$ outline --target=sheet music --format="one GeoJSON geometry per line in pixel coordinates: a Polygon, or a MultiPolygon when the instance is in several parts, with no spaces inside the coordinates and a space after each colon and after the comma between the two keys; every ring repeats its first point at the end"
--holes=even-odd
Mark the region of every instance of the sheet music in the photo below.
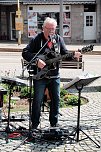
{"type": "Polygon", "coordinates": [[[28,81],[21,79],[16,77],[14,78],[4,76],[2,77],[1,78],[1,82],[3,82],[12,84],[17,85],[24,85],[28,86],[28,84],[29,86],[28,81]]]}
{"type": "Polygon", "coordinates": [[[28,86],[28,81],[18,78],[14,78],[16,79],[16,83],[17,81],[20,85],[20,83],[25,85],[28,86]]]}
{"type": "Polygon", "coordinates": [[[82,75],[78,76],[71,81],[64,85],[63,86],[64,89],[66,89],[74,85],[75,83],[80,81],[81,80],[87,80],[91,78],[92,80],[92,78],[95,79],[99,78],[100,76],[99,75],[95,75],[87,73],[83,73],[82,75]]]}

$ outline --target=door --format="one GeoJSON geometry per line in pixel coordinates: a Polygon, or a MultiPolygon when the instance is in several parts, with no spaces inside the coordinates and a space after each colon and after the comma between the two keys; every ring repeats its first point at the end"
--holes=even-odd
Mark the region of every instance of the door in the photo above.
{"type": "Polygon", "coordinates": [[[15,14],[16,16],[15,12],[10,12],[10,28],[11,26],[10,32],[10,36],[11,40],[15,40],[16,39],[16,35],[15,24],[15,14]]]}
{"type": "Polygon", "coordinates": [[[84,12],[84,40],[96,40],[96,12],[84,12]]]}

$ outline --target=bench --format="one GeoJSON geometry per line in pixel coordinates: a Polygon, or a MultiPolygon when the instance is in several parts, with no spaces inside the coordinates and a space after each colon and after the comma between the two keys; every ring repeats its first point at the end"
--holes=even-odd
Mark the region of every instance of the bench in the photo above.
{"type": "MultiPolygon", "coordinates": [[[[66,60],[62,60],[60,63],[60,68],[71,69],[82,69],[80,70],[84,71],[84,61],[82,59],[82,55],[79,59],[79,61],[78,61],[74,59],[70,60],[71,61],[66,60]]],[[[25,59],[21,58],[22,71],[22,75],[20,76],[24,77],[24,69],[28,63],[25,59]]]]}
{"type": "Polygon", "coordinates": [[[64,68],[73,69],[82,69],[83,72],[84,70],[84,61],[82,61],[82,55],[79,59],[79,61],[78,61],[74,59],[70,60],[71,61],[65,60],[61,61],[60,66],[60,68],[64,68]]]}

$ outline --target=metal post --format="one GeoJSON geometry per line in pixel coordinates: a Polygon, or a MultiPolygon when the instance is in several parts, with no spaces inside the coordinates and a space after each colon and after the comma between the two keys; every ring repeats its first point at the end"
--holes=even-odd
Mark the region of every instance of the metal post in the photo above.
{"type": "Polygon", "coordinates": [[[101,41],[101,0],[99,0],[100,5],[99,3],[100,7],[100,43],[101,41]]]}
{"type": "Polygon", "coordinates": [[[100,43],[101,41],[101,0],[96,0],[97,14],[97,42],[100,43]]]}
{"type": "Polygon", "coordinates": [[[18,1],[18,11],[19,9],[19,0],[18,1]]]}
{"type": "Polygon", "coordinates": [[[63,36],[63,0],[60,0],[60,36],[64,37],[63,36]]]}
{"type": "MultiPolygon", "coordinates": [[[[18,45],[22,44],[21,43],[21,30],[18,30],[18,45]]],[[[19,12],[21,12],[20,7],[20,5],[19,0],[18,1],[18,12],[19,12]]],[[[19,19],[21,16],[21,14],[19,13],[18,16],[19,19]]]]}
{"type": "Polygon", "coordinates": [[[21,43],[21,32],[22,31],[18,30],[18,45],[22,44],[21,43]]]}

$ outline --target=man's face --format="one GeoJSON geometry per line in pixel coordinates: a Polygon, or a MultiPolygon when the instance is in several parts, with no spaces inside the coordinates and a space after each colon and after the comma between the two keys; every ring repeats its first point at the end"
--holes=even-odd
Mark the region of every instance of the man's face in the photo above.
{"type": "Polygon", "coordinates": [[[43,28],[44,35],[47,40],[48,38],[48,36],[56,34],[55,33],[56,27],[57,26],[51,23],[48,23],[44,25],[43,28]]]}

